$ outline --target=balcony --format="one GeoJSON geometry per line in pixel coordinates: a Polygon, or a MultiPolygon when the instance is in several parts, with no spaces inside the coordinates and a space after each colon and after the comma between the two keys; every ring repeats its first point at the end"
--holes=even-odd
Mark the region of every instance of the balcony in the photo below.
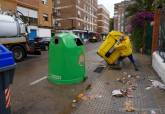
{"type": "Polygon", "coordinates": [[[23,6],[34,9],[38,9],[39,5],[39,0],[17,0],[17,3],[22,6],[23,6]]]}

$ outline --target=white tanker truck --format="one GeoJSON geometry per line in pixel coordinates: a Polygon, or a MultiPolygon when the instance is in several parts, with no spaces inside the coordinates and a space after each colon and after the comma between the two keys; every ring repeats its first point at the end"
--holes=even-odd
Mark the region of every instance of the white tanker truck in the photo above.
{"type": "Polygon", "coordinates": [[[0,44],[1,44],[5,45],[8,49],[12,51],[14,55],[16,61],[20,61],[24,59],[27,55],[28,54],[40,54],[40,50],[39,46],[35,45],[38,43],[34,42],[33,46],[29,46],[29,44],[26,35],[26,26],[23,21],[19,18],[18,17],[4,14],[0,14],[0,44]]]}

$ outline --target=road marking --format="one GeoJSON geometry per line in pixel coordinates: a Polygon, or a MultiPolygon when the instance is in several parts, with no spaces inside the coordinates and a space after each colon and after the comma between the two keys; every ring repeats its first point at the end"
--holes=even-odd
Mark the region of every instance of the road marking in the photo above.
{"type": "Polygon", "coordinates": [[[30,86],[34,85],[48,78],[46,77],[48,76],[45,76],[41,78],[31,83],[30,82],[30,86]]]}

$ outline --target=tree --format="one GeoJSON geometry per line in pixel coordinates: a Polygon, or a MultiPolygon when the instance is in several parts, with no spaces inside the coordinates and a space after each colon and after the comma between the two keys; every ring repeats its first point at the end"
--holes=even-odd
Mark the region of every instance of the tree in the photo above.
{"type": "Polygon", "coordinates": [[[157,9],[164,8],[165,6],[165,0],[154,0],[153,5],[155,9],[157,9]]]}
{"type": "Polygon", "coordinates": [[[114,29],[114,18],[110,18],[109,25],[109,31],[115,30],[114,29]]]}
{"type": "Polygon", "coordinates": [[[154,0],[132,0],[132,3],[129,5],[128,6],[126,9],[126,17],[132,16],[138,12],[145,11],[153,11],[154,10],[153,6],[154,0]]]}
{"type": "Polygon", "coordinates": [[[142,46],[138,48],[140,49],[141,47],[142,49],[143,54],[145,51],[146,41],[145,43],[146,39],[146,32],[147,24],[145,24],[151,20],[147,20],[146,17],[146,12],[151,12],[151,14],[154,10],[153,4],[155,0],[133,0],[131,4],[127,6],[129,7],[126,8],[126,17],[132,17],[131,19],[133,23],[131,23],[131,25],[133,29],[132,33],[133,32],[134,33],[134,40],[137,40],[139,38],[139,34],[138,36],[135,36],[136,34],[136,32],[141,31],[143,31],[141,42],[143,44],[138,44],[142,46]],[[137,23],[137,21],[143,22],[141,23],[142,27],[133,26],[137,23]],[[141,20],[138,16],[142,15],[142,13],[144,18],[141,18],[141,20]],[[139,18],[134,18],[134,17],[138,17],[139,18]],[[142,30],[137,30],[140,29],[142,30]]]}

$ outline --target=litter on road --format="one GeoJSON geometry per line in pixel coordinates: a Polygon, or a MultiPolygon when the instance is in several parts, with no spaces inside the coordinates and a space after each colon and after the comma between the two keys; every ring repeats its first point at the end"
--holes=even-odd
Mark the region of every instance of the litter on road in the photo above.
{"type": "Polygon", "coordinates": [[[152,85],[148,87],[144,88],[147,90],[149,90],[153,88],[159,88],[163,90],[165,90],[165,85],[162,83],[156,80],[148,80],[151,81],[152,85]]]}
{"type": "Polygon", "coordinates": [[[113,90],[112,92],[112,96],[119,97],[124,97],[124,95],[122,91],[123,90],[117,89],[119,90],[113,90]]]}
{"type": "Polygon", "coordinates": [[[88,85],[87,86],[85,89],[86,90],[92,89],[91,88],[92,85],[90,84],[88,85]]]}
{"type": "Polygon", "coordinates": [[[125,101],[124,104],[124,108],[126,112],[134,112],[135,110],[135,108],[133,106],[133,102],[131,101],[125,101]]]}
{"type": "Polygon", "coordinates": [[[165,85],[162,83],[156,80],[149,80],[153,83],[152,84],[153,87],[157,87],[161,89],[165,90],[165,85]]]}

